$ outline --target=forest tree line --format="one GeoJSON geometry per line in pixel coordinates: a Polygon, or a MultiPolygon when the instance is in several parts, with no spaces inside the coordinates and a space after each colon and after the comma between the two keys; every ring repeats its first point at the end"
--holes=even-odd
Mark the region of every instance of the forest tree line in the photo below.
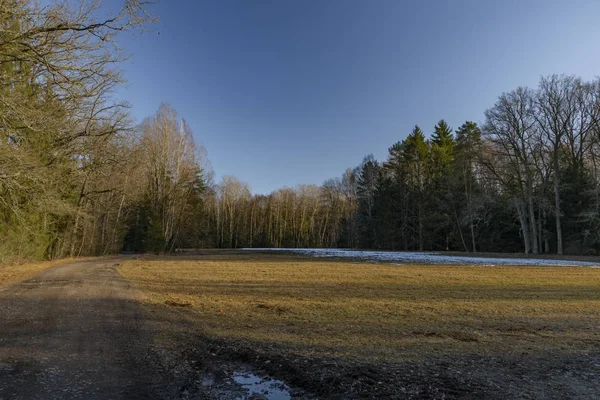
{"type": "Polygon", "coordinates": [[[248,185],[229,175],[215,185],[205,150],[195,143],[189,126],[168,103],[162,104],[156,113],[135,125],[125,104],[116,100],[116,91],[124,83],[118,67],[125,58],[118,47],[117,35],[141,30],[151,19],[142,0],[125,0],[120,11],[107,16],[101,2],[56,1],[44,6],[33,0],[7,0],[0,3],[0,262],[136,251],[170,252],[178,248],[217,247],[335,247],[408,250],[500,251],[506,252],[592,254],[600,250],[600,197],[598,167],[600,152],[600,80],[586,81],[573,76],[557,75],[542,78],[537,88],[519,88],[503,94],[485,113],[481,126],[470,120],[453,130],[443,119],[427,133],[417,125],[404,139],[392,145],[385,161],[368,156],[357,166],[322,184],[279,189],[268,195],[252,195],[248,185]]]}
{"type": "Polygon", "coordinates": [[[391,146],[386,160],[380,162],[368,155],[358,167],[347,169],[341,177],[329,180],[320,186],[308,185],[280,189],[269,195],[252,196],[248,186],[232,177],[225,177],[219,185],[208,190],[205,203],[210,225],[211,246],[223,247],[338,247],[403,250],[438,250],[502,252],[593,254],[600,250],[600,183],[599,179],[600,141],[600,80],[585,81],[574,76],[554,75],[542,78],[536,89],[520,87],[504,94],[485,113],[482,125],[468,120],[454,131],[443,119],[427,135],[418,125],[402,140],[391,146]]]}
{"type": "Polygon", "coordinates": [[[28,0],[3,0],[0,5],[0,263],[70,256],[111,254],[126,249],[140,251],[172,251],[181,237],[199,237],[198,226],[203,216],[202,194],[210,173],[202,148],[195,144],[190,129],[171,107],[164,103],[155,114],[136,126],[130,117],[127,104],[115,100],[115,92],[124,83],[118,67],[126,58],[119,49],[117,35],[140,30],[153,19],[147,13],[145,0],[124,0],[122,8],[108,16],[100,1],[56,1],[48,5],[28,0]]]}

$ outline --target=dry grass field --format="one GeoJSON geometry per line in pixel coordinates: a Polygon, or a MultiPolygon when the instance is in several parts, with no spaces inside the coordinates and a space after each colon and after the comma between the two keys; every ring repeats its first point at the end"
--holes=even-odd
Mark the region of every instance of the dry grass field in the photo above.
{"type": "Polygon", "coordinates": [[[554,267],[501,267],[422,265],[398,265],[312,259],[294,256],[254,254],[222,255],[215,254],[195,258],[177,257],[161,259],[153,258],[129,261],[119,267],[119,272],[141,289],[150,303],[186,308],[196,316],[200,329],[210,337],[247,342],[257,346],[271,346],[281,351],[306,356],[393,362],[416,360],[438,354],[542,354],[549,351],[584,352],[597,349],[600,341],[600,273],[599,269],[554,267]]]}
{"type": "Polygon", "coordinates": [[[425,399],[480,398],[588,399],[600,396],[600,270],[580,267],[540,267],[389,264],[318,258],[272,252],[204,251],[200,254],[166,257],[149,257],[126,261],[118,267],[119,272],[141,291],[143,304],[160,335],[155,347],[166,349],[175,369],[187,365],[192,381],[201,373],[216,379],[210,389],[218,399],[225,393],[232,371],[245,367],[281,379],[298,389],[292,397],[302,399],[327,398],[337,399],[380,398],[425,399]]]}

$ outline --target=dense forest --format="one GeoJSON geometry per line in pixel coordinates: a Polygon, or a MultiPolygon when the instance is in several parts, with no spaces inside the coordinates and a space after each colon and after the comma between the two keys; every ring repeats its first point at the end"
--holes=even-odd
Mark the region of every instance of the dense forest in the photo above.
{"type": "Polygon", "coordinates": [[[196,221],[202,221],[202,195],[207,174],[202,171],[204,156],[195,144],[188,126],[166,103],[153,115],[135,127],[128,113],[128,105],[116,100],[116,91],[124,83],[118,67],[127,58],[118,47],[118,35],[141,31],[144,25],[152,21],[146,10],[144,1],[125,0],[121,10],[108,16],[99,1],[57,1],[45,6],[36,1],[2,0],[0,7],[0,262],[114,253],[124,248],[167,251],[174,249],[179,237],[198,237],[196,221]]]}
{"type": "Polygon", "coordinates": [[[136,125],[129,116],[127,106],[116,99],[116,90],[124,84],[118,66],[125,58],[118,46],[117,35],[139,30],[152,20],[141,1],[127,0],[120,11],[107,17],[99,2],[57,2],[44,6],[28,0],[3,0],[0,7],[0,262],[134,251],[170,252],[178,248],[213,247],[342,247],[405,250],[439,250],[577,254],[595,254],[600,248],[600,80],[586,81],[572,75],[554,75],[542,78],[537,88],[518,88],[502,94],[481,118],[481,125],[468,120],[454,130],[443,119],[427,133],[418,126],[397,135],[404,138],[391,146],[386,160],[378,161],[369,155],[357,166],[322,184],[283,188],[268,195],[252,195],[248,185],[229,175],[216,184],[203,147],[195,144],[190,128],[166,102],[155,113],[136,125]]]}

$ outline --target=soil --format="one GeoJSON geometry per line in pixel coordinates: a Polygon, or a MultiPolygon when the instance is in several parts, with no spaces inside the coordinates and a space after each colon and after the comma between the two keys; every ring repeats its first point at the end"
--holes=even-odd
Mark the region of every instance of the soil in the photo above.
{"type": "Polygon", "coordinates": [[[210,392],[202,392],[202,385],[192,384],[191,398],[216,399],[222,398],[223,388],[231,387],[228,383],[232,372],[236,370],[250,370],[257,375],[275,377],[290,385],[291,398],[298,399],[540,399],[595,399],[600,397],[600,352],[571,354],[558,350],[552,354],[490,355],[473,354],[429,356],[422,360],[388,364],[364,362],[360,360],[322,359],[300,357],[289,349],[273,347],[263,344],[221,340],[207,337],[198,333],[202,323],[194,316],[182,309],[170,310],[163,306],[151,305],[152,315],[169,314],[171,324],[161,330],[162,348],[170,348],[181,362],[193,367],[200,376],[217,376],[215,387],[220,396],[211,396],[210,392]]]}
{"type": "Polygon", "coordinates": [[[160,360],[150,346],[153,334],[145,316],[138,304],[136,291],[115,270],[116,259],[104,259],[63,264],[46,270],[32,278],[0,289],[0,399],[46,399],[59,398],[82,399],[128,399],[167,398],[177,393],[177,383],[162,366],[160,360]]]}

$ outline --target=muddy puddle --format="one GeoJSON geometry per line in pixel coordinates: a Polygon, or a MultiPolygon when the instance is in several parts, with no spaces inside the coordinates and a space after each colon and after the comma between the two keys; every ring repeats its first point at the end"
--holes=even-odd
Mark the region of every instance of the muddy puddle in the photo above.
{"type": "Polygon", "coordinates": [[[247,396],[238,397],[239,400],[244,400],[250,398],[261,397],[268,400],[287,400],[291,399],[290,391],[283,381],[270,378],[265,378],[246,372],[234,372],[232,375],[233,380],[248,392],[247,396]]]}
{"type": "Polygon", "coordinates": [[[205,392],[210,398],[214,398],[232,400],[247,400],[251,399],[256,400],[260,399],[265,400],[290,400],[292,389],[282,381],[263,375],[257,375],[252,373],[247,370],[234,370],[224,376],[220,374],[205,374],[201,379],[201,384],[205,392]]]}

